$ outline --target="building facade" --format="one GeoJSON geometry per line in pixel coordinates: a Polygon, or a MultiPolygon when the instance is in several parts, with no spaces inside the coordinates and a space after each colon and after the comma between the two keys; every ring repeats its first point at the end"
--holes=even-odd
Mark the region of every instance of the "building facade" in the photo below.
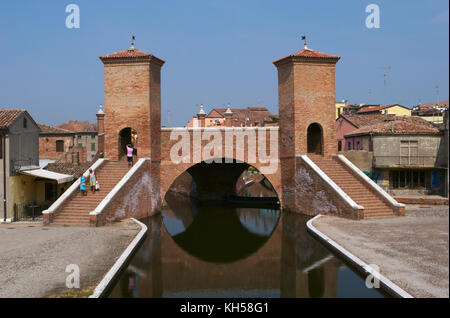
{"type": "Polygon", "coordinates": [[[36,210],[41,210],[55,201],[58,196],[63,192],[68,184],[73,178],[69,176],[58,174],[48,172],[40,168],[39,159],[39,139],[40,129],[38,125],[26,110],[14,109],[0,109],[0,164],[1,188],[0,195],[3,199],[0,204],[0,220],[5,221],[12,221],[28,212],[28,207],[36,207],[36,210]]]}
{"type": "Polygon", "coordinates": [[[354,153],[353,157],[362,156],[370,152],[372,156],[372,167],[371,171],[364,170],[383,188],[395,195],[408,194],[445,194],[446,188],[446,171],[436,163],[442,154],[442,133],[433,125],[418,117],[395,117],[390,120],[376,124],[362,127],[345,136],[345,142],[354,153]]]}

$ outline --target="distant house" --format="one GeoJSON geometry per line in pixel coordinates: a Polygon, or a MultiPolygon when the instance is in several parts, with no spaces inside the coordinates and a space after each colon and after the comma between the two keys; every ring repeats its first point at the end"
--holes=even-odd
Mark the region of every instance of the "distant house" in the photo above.
{"type": "Polygon", "coordinates": [[[418,116],[426,120],[436,124],[442,124],[444,121],[444,114],[448,112],[449,105],[449,101],[444,101],[440,102],[424,104],[421,104],[413,108],[412,115],[414,116],[418,116]]]}
{"type": "MultiPolygon", "coordinates": [[[[246,108],[231,108],[232,114],[232,126],[237,127],[253,127],[274,126],[278,125],[278,115],[270,113],[266,107],[248,107],[246,108]]],[[[205,127],[212,127],[225,126],[225,113],[228,108],[213,108],[207,115],[205,118],[205,127]]],[[[194,116],[185,127],[198,127],[198,119],[194,116]]]]}
{"type": "MultiPolygon", "coordinates": [[[[83,157],[85,161],[92,161],[97,154],[98,150],[98,137],[97,124],[91,123],[87,120],[81,121],[70,120],[68,123],[64,123],[57,126],[57,128],[65,129],[74,133],[73,147],[84,148],[83,157]]],[[[80,162],[84,162],[83,160],[80,162]]]]}
{"type": "Polygon", "coordinates": [[[378,183],[381,186],[395,194],[413,193],[440,194],[445,194],[447,171],[437,164],[442,153],[442,134],[436,126],[418,117],[400,116],[392,116],[391,118],[377,123],[363,126],[345,135],[345,142],[349,149],[363,154],[368,153],[372,155],[372,171],[368,171],[378,183]]]}
{"type": "Polygon", "coordinates": [[[350,133],[361,127],[369,125],[373,125],[379,123],[383,123],[384,121],[392,119],[394,115],[372,114],[367,115],[355,114],[351,114],[347,115],[341,115],[337,118],[336,123],[336,128],[337,150],[340,151],[344,151],[359,150],[363,145],[348,143],[348,145],[345,141],[345,135],[350,133]]]}
{"type": "Polygon", "coordinates": [[[387,115],[406,116],[411,116],[413,111],[409,108],[398,104],[394,104],[392,105],[384,105],[386,106],[381,105],[375,106],[377,105],[365,105],[360,108],[356,113],[357,114],[383,114],[387,115]]]}
{"type": "Polygon", "coordinates": [[[13,221],[30,214],[30,208],[35,209],[37,213],[41,210],[47,207],[56,200],[56,199],[73,180],[73,176],[51,172],[40,167],[39,152],[39,139],[40,129],[38,125],[26,110],[18,109],[0,109],[0,190],[0,195],[2,198],[0,205],[0,221],[13,221]]]}

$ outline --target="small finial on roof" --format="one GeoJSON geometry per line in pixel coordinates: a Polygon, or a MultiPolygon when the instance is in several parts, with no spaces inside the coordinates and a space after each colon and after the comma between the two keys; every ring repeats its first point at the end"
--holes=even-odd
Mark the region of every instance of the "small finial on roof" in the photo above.
{"type": "Polygon", "coordinates": [[[205,115],[206,114],[203,108],[203,104],[201,104],[200,107],[200,109],[198,113],[200,115],[205,115]]]}
{"type": "Polygon", "coordinates": [[[103,107],[103,106],[101,103],[99,106],[99,109],[97,113],[97,114],[101,115],[99,114],[104,114],[103,107]]]}
{"type": "Polygon", "coordinates": [[[231,106],[229,102],[227,105],[227,109],[225,113],[226,114],[231,114],[232,116],[233,112],[231,110],[231,106]]]}
{"type": "Polygon", "coordinates": [[[132,38],[132,42],[131,45],[130,50],[135,50],[134,41],[135,43],[135,37],[133,34],[132,38]]]}
{"type": "Polygon", "coordinates": [[[302,41],[304,41],[304,49],[308,49],[306,40],[306,36],[304,35],[302,35],[301,38],[302,41]]]}

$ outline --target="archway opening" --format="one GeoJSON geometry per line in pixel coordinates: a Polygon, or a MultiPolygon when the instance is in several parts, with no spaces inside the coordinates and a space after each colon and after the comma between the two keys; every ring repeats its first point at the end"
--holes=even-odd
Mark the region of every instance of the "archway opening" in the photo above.
{"type": "Polygon", "coordinates": [[[308,127],[307,132],[307,152],[310,153],[321,155],[323,155],[323,131],[321,126],[317,123],[313,123],[308,127]]]}
{"type": "Polygon", "coordinates": [[[123,157],[123,156],[127,154],[127,150],[126,147],[129,143],[133,148],[136,148],[137,136],[137,132],[130,127],[127,127],[122,129],[119,133],[119,140],[118,138],[119,146],[119,159],[123,157]]]}
{"type": "Polygon", "coordinates": [[[165,206],[162,210],[164,225],[166,230],[178,246],[190,255],[209,262],[224,263],[233,262],[247,257],[260,249],[271,236],[278,223],[280,212],[278,204],[262,202],[258,200],[269,197],[279,198],[270,181],[256,169],[247,163],[234,160],[227,164],[224,158],[221,163],[217,161],[209,163],[203,162],[193,165],[176,178],[164,196],[165,206]]]}

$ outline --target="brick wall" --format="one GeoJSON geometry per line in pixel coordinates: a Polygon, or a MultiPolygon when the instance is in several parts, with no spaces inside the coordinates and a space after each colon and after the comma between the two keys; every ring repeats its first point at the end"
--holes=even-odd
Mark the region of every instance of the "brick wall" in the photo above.
{"type": "Polygon", "coordinates": [[[307,165],[300,156],[296,158],[295,188],[296,212],[308,215],[328,214],[332,214],[354,219],[362,219],[364,215],[362,210],[358,210],[353,208],[345,201],[340,197],[338,193],[307,165]]]}
{"type": "Polygon", "coordinates": [[[109,203],[98,216],[91,215],[91,226],[100,226],[113,221],[131,217],[139,219],[155,214],[156,209],[152,209],[152,190],[151,165],[150,160],[146,160],[127,181],[123,187],[114,196],[109,203]]]}
{"type": "Polygon", "coordinates": [[[46,136],[44,135],[39,137],[39,159],[45,159],[58,160],[63,158],[63,162],[68,162],[64,160],[65,157],[64,154],[68,152],[73,145],[73,136],[46,136]],[[56,152],[56,141],[61,140],[64,142],[64,147],[63,152],[56,152]]]}
{"type": "Polygon", "coordinates": [[[119,148],[119,135],[121,130],[129,127],[136,131],[138,135],[138,141],[135,146],[138,150],[139,157],[154,157],[156,160],[160,155],[160,119],[161,115],[160,76],[160,70],[162,65],[150,60],[137,62],[132,59],[124,59],[119,63],[111,63],[104,61],[105,65],[104,69],[105,83],[105,137],[104,141],[105,157],[114,160],[118,160],[123,153],[119,148]]]}

